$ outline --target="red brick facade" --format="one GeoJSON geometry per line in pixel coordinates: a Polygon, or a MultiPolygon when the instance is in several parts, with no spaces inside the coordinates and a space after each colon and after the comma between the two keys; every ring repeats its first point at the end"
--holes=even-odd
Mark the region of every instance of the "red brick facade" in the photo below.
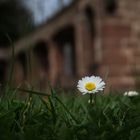
{"type": "Polygon", "coordinates": [[[50,81],[52,85],[60,84],[64,87],[71,87],[76,88],[77,80],[83,76],[90,75],[94,74],[102,76],[107,83],[107,89],[124,90],[135,89],[136,85],[136,77],[139,73],[140,69],[140,46],[139,42],[140,34],[140,0],[109,0],[113,3],[111,5],[108,0],[77,0],[68,7],[64,9],[59,13],[52,18],[45,24],[40,27],[30,35],[22,39],[15,43],[15,55],[16,59],[15,68],[15,80],[18,84],[24,81],[31,83],[36,87],[44,90],[47,85],[47,81],[50,81]],[[24,57],[19,56],[24,53],[24,57]]]}

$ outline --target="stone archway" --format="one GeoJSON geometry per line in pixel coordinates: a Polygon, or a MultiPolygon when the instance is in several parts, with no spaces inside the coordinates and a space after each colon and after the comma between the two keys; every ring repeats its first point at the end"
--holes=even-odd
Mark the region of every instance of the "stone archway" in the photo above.
{"type": "Polygon", "coordinates": [[[38,82],[36,83],[40,90],[42,90],[46,88],[46,84],[48,83],[46,83],[49,79],[49,67],[48,52],[48,47],[47,43],[43,40],[39,40],[33,47],[32,54],[33,52],[34,62],[34,66],[33,66],[35,69],[31,71],[35,71],[34,72],[33,76],[36,76],[36,80],[37,78],[36,82],[38,80],[38,82]]]}
{"type": "Polygon", "coordinates": [[[14,67],[14,79],[15,83],[14,83],[16,86],[22,84],[23,84],[23,81],[24,83],[26,79],[27,81],[27,75],[28,77],[27,73],[28,75],[27,64],[27,59],[26,52],[23,51],[19,53],[16,57],[14,67]]]}
{"type": "Polygon", "coordinates": [[[56,55],[56,61],[57,61],[55,81],[56,84],[61,82],[63,84],[67,84],[65,83],[67,82],[63,83],[64,79],[69,79],[69,80],[73,78],[77,73],[76,68],[76,64],[75,47],[75,32],[74,27],[70,25],[71,26],[67,26],[59,30],[53,37],[53,41],[55,42],[56,46],[55,45],[56,55]]]}

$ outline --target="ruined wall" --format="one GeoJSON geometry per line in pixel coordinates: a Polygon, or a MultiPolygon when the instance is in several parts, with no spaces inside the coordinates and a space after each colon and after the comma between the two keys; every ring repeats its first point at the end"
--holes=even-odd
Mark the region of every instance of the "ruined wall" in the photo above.
{"type": "Polygon", "coordinates": [[[107,12],[104,14],[102,26],[102,60],[101,67],[100,69],[103,74],[108,73],[108,77],[107,80],[110,87],[117,89],[124,89],[128,90],[134,88],[136,83],[136,78],[138,78],[139,67],[140,63],[139,59],[140,55],[139,38],[139,31],[140,17],[139,12],[140,2],[136,0],[132,1],[122,0],[120,0],[116,2],[117,6],[117,7],[113,14],[107,13],[107,12]]]}
{"type": "MultiPolygon", "coordinates": [[[[43,89],[47,86],[47,81],[50,81],[52,85],[60,84],[64,87],[76,87],[77,80],[83,76],[95,74],[96,75],[101,75],[107,83],[107,89],[125,90],[134,89],[136,84],[136,78],[139,73],[140,67],[140,49],[139,44],[140,28],[139,23],[140,25],[140,4],[139,0],[118,0],[112,5],[106,5],[105,1],[109,0],[77,0],[70,6],[66,9],[62,10],[59,14],[54,17],[47,23],[39,28],[34,32],[28,36],[22,39],[15,43],[15,54],[17,55],[21,53],[30,54],[30,58],[31,64],[29,69],[28,67],[26,78],[22,75],[23,71],[21,70],[24,66],[19,65],[19,60],[15,71],[19,76],[21,73],[21,78],[15,78],[17,82],[24,80],[27,82],[32,82],[33,85],[43,89]],[[37,50],[40,54],[35,54],[35,49],[40,42],[44,43],[43,47],[43,51],[39,46],[37,50]],[[20,71],[18,73],[18,66],[20,71]]],[[[28,63],[29,59],[27,59],[25,63],[28,63]]]]}

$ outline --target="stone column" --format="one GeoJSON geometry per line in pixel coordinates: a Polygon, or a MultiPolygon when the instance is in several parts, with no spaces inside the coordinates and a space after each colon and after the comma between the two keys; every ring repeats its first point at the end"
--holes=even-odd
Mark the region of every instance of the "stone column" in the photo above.
{"type": "Polygon", "coordinates": [[[58,80],[60,76],[60,67],[61,69],[60,62],[60,58],[59,49],[57,43],[51,40],[50,40],[48,44],[49,46],[49,52],[48,56],[49,62],[49,78],[52,86],[54,86],[58,80]]]}
{"type": "Polygon", "coordinates": [[[93,42],[94,46],[93,46],[94,48],[94,55],[95,53],[94,58],[94,62],[100,64],[102,61],[102,32],[103,16],[103,8],[104,10],[103,6],[103,2],[102,0],[98,0],[94,2],[92,7],[94,7],[96,16],[96,20],[94,21],[96,32],[95,38],[94,40],[94,44],[93,42]]]}
{"type": "Polygon", "coordinates": [[[92,60],[92,54],[93,50],[92,45],[90,33],[88,26],[88,22],[86,17],[84,13],[79,13],[81,14],[77,15],[75,23],[75,37],[76,53],[77,63],[76,61],[77,66],[77,70],[78,76],[81,76],[89,74],[91,64],[92,60]]]}
{"type": "Polygon", "coordinates": [[[33,51],[34,47],[33,45],[32,48],[31,47],[29,51],[28,49],[29,53],[28,51],[28,57],[27,55],[28,60],[26,61],[31,61],[27,63],[29,63],[28,66],[28,80],[29,84],[33,85],[34,86],[38,86],[36,85],[39,80],[39,75],[38,71],[39,73],[38,67],[39,69],[39,66],[37,62],[37,59],[33,51]]]}
{"type": "Polygon", "coordinates": [[[19,61],[20,60],[16,60],[16,61],[14,65],[14,74],[13,72],[14,77],[13,75],[13,80],[14,82],[13,81],[14,86],[18,86],[22,84],[23,84],[24,80],[24,76],[23,67],[19,61]]]}

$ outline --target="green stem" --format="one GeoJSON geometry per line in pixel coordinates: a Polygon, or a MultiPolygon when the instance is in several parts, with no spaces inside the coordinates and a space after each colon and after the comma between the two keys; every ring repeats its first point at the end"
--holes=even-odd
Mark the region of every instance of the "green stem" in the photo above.
{"type": "Polygon", "coordinates": [[[93,94],[90,94],[90,100],[89,98],[90,104],[94,104],[92,103],[96,104],[96,92],[93,96],[93,94]]]}
{"type": "Polygon", "coordinates": [[[96,105],[96,92],[94,95],[94,102],[96,105]]]}
{"type": "Polygon", "coordinates": [[[90,97],[90,104],[94,103],[93,102],[93,94],[91,92],[90,97]]]}

